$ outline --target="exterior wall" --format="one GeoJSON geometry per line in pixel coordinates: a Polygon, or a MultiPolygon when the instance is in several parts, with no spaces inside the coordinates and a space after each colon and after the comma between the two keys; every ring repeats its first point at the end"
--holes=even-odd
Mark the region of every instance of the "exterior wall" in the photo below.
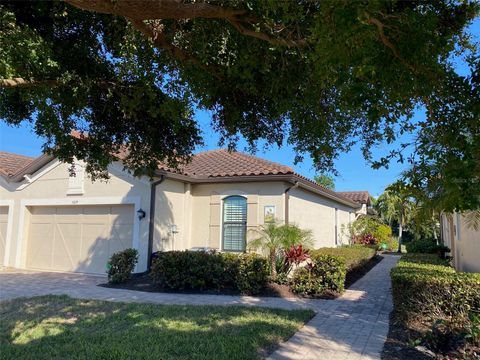
{"type": "Polygon", "coordinates": [[[312,230],[315,242],[314,248],[327,247],[332,247],[348,242],[347,237],[342,232],[342,225],[346,226],[349,221],[349,212],[355,213],[355,209],[353,209],[302,189],[294,188],[289,193],[289,221],[303,228],[312,230]],[[335,241],[335,209],[338,209],[337,215],[338,221],[337,226],[338,242],[335,241]]]}
{"type": "Polygon", "coordinates": [[[454,259],[454,266],[458,271],[467,272],[480,272],[480,231],[467,226],[465,216],[459,213],[452,214],[442,214],[442,235],[444,244],[452,250],[451,255],[454,259]]]}
{"type": "Polygon", "coordinates": [[[189,225],[191,213],[191,207],[188,202],[191,196],[187,193],[190,185],[179,181],[167,179],[157,186],[155,202],[155,213],[153,243],[153,251],[159,251],[182,250],[189,248],[189,225]]]}
{"type": "Polygon", "coordinates": [[[44,205],[74,205],[103,203],[136,200],[135,211],[140,208],[147,212],[145,219],[138,221],[137,214],[134,214],[138,241],[139,261],[136,271],[145,271],[147,266],[148,238],[148,214],[150,198],[150,187],[148,182],[137,179],[122,171],[121,164],[111,164],[109,171],[111,175],[109,181],[91,181],[86,174],[83,184],[83,191],[76,190],[72,195],[72,186],[68,171],[69,165],[54,161],[38,171],[37,175],[46,172],[31,183],[26,182],[15,184],[10,184],[1,179],[0,186],[0,201],[12,201],[13,214],[11,232],[6,249],[8,253],[6,266],[19,267],[24,267],[26,245],[20,248],[20,244],[26,244],[26,239],[29,216],[28,204],[32,203],[44,205]]]}
{"type": "Polygon", "coordinates": [[[284,221],[284,192],[287,186],[282,182],[255,182],[251,183],[230,183],[208,184],[200,184],[192,185],[191,190],[192,200],[191,233],[190,240],[185,248],[200,247],[209,247],[221,250],[222,218],[222,199],[231,195],[241,195],[247,197],[247,239],[251,237],[252,233],[248,230],[252,229],[263,223],[264,217],[264,206],[271,205],[275,206],[276,216],[278,221],[284,221]]]}
{"type": "Polygon", "coordinates": [[[367,215],[367,206],[366,204],[362,204],[360,210],[359,208],[356,212],[357,215],[367,215]]]}

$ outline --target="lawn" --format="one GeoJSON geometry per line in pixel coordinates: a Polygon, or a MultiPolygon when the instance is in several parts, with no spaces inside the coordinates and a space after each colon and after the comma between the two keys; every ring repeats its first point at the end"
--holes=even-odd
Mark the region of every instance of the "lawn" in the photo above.
{"type": "Polygon", "coordinates": [[[292,311],[251,307],[190,306],[170,305],[132,304],[100,301],[72,299],[66,296],[43,296],[24,299],[19,299],[0,303],[0,359],[182,359],[254,359],[261,358],[279,342],[287,339],[308,320],[314,315],[311,310],[298,310],[292,311]]]}

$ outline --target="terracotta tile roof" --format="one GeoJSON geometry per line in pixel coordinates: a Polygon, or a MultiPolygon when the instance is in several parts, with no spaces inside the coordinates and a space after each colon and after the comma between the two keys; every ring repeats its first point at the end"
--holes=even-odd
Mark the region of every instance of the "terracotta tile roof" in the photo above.
{"type": "Polygon", "coordinates": [[[199,153],[193,156],[191,162],[186,165],[181,171],[188,176],[196,176],[213,178],[218,177],[264,175],[280,175],[293,174],[294,172],[291,167],[283,165],[256,157],[243,153],[234,151],[230,152],[225,149],[219,149],[199,153]]]}
{"type": "Polygon", "coordinates": [[[10,176],[16,173],[23,168],[32,162],[35,159],[32,157],[20,155],[7,152],[0,152],[0,173],[6,176],[10,176]]]}
{"type": "Polygon", "coordinates": [[[339,194],[355,202],[362,204],[369,204],[370,202],[370,197],[368,191],[350,191],[348,192],[336,192],[339,194]]]}
{"type": "MultiPolygon", "coordinates": [[[[217,149],[203,152],[193,155],[190,162],[176,169],[169,168],[166,164],[159,163],[158,168],[168,173],[180,174],[187,177],[186,181],[205,181],[211,179],[211,182],[222,181],[221,178],[239,177],[239,181],[250,181],[252,176],[269,176],[282,175],[290,176],[292,182],[298,182],[302,183],[309,188],[342,202],[353,205],[355,200],[350,197],[345,195],[351,193],[338,193],[325,188],[317,184],[313,181],[303,176],[298,174],[290,167],[240,152],[217,149]]],[[[4,175],[14,181],[19,181],[25,174],[34,172],[54,158],[47,155],[43,155],[35,159],[29,157],[8,153],[0,152],[0,175],[4,175]]],[[[129,151],[123,149],[116,154],[119,160],[123,160],[129,151]]],[[[73,136],[81,137],[78,133],[73,136]]]]}

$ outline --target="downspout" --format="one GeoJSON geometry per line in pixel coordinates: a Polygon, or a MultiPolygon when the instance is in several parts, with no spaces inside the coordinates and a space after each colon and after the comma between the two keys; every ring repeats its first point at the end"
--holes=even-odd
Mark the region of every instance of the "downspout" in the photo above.
{"type": "Polygon", "coordinates": [[[160,175],[160,179],[155,181],[151,183],[150,200],[150,208],[149,227],[148,250],[148,270],[150,270],[152,261],[153,241],[154,231],[155,211],[156,189],[157,185],[161,184],[165,179],[165,175],[160,175]]]}
{"type": "Polygon", "coordinates": [[[295,183],[287,188],[284,192],[285,198],[285,202],[284,206],[285,212],[285,224],[288,224],[289,222],[289,191],[294,188],[297,188],[299,185],[298,181],[295,181],[295,183]]]}

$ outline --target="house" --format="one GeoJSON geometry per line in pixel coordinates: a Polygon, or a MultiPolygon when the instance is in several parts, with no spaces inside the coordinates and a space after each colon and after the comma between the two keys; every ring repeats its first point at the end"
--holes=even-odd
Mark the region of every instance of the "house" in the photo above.
{"type": "Polygon", "coordinates": [[[371,199],[369,194],[368,191],[350,191],[346,192],[339,192],[337,193],[357,203],[361,206],[360,210],[357,211],[357,215],[375,215],[375,211],[371,208],[371,199]]]}
{"type": "Polygon", "coordinates": [[[450,254],[453,258],[454,267],[459,271],[466,272],[480,272],[480,226],[476,228],[470,224],[469,217],[473,216],[473,212],[460,213],[456,212],[452,214],[442,213],[441,218],[441,237],[444,244],[451,249],[450,254]]]}
{"type": "Polygon", "coordinates": [[[115,252],[128,247],[136,248],[140,253],[136,272],[147,270],[151,252],[159,251],[210,248],[226,251],[242,252],[254,228],[272,219],[297,225],[313,231],[316,247],[335,246],[347,241],[339,231],[341,226],[354,220],[360,204],[343,195],[327,189],[294,172],[292,168],[242,153],[219,149],[194,155],[192,161],[176,171],[160,165],[154,179],[133,176],[124,169],[120,160],[109,165],[110,180],[91,182],[81,162],[75,164],[76,175],[70,177],[69,166],[48,155],[33,158],[7,153],[0,153],[0,265],[29,269],[104,274],[107,260],[115,252]]]}

